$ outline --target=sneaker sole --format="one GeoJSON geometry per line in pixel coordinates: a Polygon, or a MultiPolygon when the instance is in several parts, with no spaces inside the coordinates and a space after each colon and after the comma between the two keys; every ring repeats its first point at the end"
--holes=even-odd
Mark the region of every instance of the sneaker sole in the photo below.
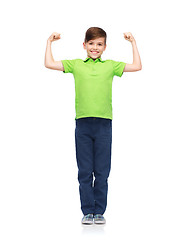
{"type": "Polygon", "coordinates": [[[94,223],[90,221],[85,221],[81,223],[87,225],[92,225],[94,223]]]}
{"type": "Polygon", "coordinates": [[[98,220],[94,221],[95,224],[106,224],[105,220],[104,222],[100,221],[96,221],[98,220]]]}

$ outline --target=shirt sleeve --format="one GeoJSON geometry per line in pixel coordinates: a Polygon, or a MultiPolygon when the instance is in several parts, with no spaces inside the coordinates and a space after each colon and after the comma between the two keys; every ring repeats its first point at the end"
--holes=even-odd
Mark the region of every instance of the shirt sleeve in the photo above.
{"type": "Polygon", "coordinates": [[[115,75],[121,77],[123,75],[123,71],[126,64],[127,63],[123,62],[111,60],[113,67],[114,76],[115,75]]]}
{"type": "Polygon", "coordinates": [[[74,69],[74,64],[75,66],[76,59],[72,59],[74,60],[61,60],[62,63],[65,71],[62,72],[66,73],[73,73],[74,69]]]}

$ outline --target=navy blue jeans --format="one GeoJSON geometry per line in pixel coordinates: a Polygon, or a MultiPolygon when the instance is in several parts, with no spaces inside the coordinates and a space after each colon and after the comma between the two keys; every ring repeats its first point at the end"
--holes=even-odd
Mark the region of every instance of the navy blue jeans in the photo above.
{"type": "Polygon", "coordinates": [[[112,120],[110,119],[94,117],[87,117],[85,118],[76,119],[75,137],[76,155],[78,170],[79,191],[80,193],[81,209],[84,215],[91,213],[96,214],[104,214],[107,204],[108,180],[109,175],[111,166],[111,155],[112,133],[112,120]]]}

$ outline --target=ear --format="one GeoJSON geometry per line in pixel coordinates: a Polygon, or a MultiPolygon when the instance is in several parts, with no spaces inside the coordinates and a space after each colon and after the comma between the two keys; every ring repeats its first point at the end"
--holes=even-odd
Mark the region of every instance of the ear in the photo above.
{"type": "Polygon", "coordinates": [[[105,51],[107,46],[108,45],[105,45],[104,50],[105,51]]]}
{"type": "Polygon", "coordinates": [[[83,41],[83,48],[86,49],[86,45],[83,41]]]}

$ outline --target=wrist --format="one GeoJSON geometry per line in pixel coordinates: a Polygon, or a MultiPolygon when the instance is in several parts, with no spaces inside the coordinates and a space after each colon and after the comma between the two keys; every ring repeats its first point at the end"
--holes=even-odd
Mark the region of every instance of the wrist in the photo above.
{"type": "Polygon", "coordinates": [[[131,43],[134,44],[136,44],[135,38],[131,43]]]}
{"type": "Polygon", "coordinates": [[[51,44],[52,42],[52,41],[48,39],[47,42],[47,44],[51,44]]]}

